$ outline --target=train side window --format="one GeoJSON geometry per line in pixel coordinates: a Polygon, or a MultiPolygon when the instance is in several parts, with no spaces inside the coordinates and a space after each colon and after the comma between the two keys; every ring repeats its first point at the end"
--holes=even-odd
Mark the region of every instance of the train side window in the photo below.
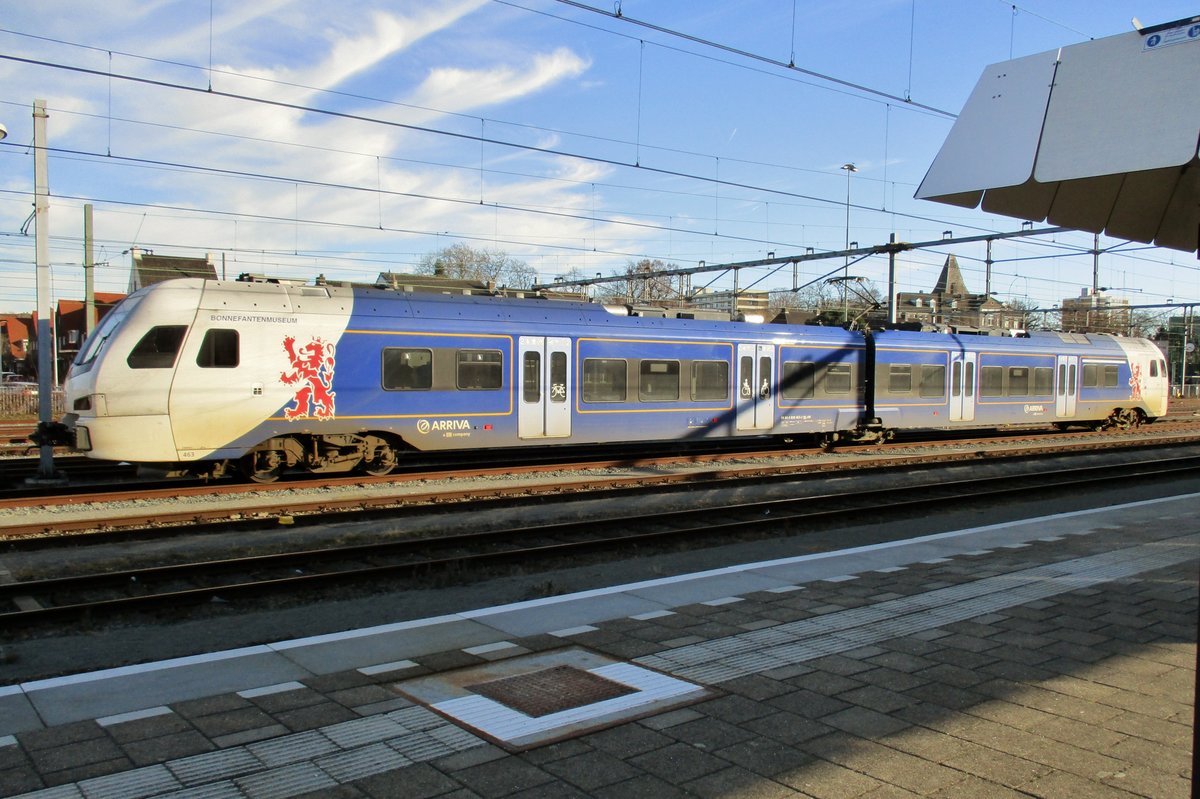
{"type": "Polygon", "coordinates": [[[457,355],[457,387],[462,390],[493,390],[502,388],[503,372],[503,354],[498,350],[458,350],[457,355]]]}
{"type": "Polygon", "coordinates": [[[538,403],[541,398],[541,353],[537,351],[526,351],[523,355],[523,400],[527,403],[538,403]]]}
{"type": "Polygon", "coordinates": [[[1099,372],[1097,364],[1084,364],[1083,369],[1082,387],[1087,388],[1093,388],[1099,386],[1099,372]]]}
{"type": "Polygon", "coordinates": [[[165,325],[151,328],[134,347],[127,359],[128,366],[133,369],[168,368],[173,367],[187,329],[186,325],[165,325]]]}
{"type": "Polygon", "coordinates": [[[555,351],[550,354],[550,402],[563,403],[567,402],[567,355],[563,352],[555,351]]]}
{"type": "Polygon", "coordinates": [[[639,366],[639,399],[643,401],[675,401],[679,399],[679,373],[680,365],[678,361],[664,361],[642,360],[639,366]]]}
{"type": "Polygon", "coordinates": [[[809,399],[814,397],[815,390],[816,366],[813,362],[805,362],[785,361],[782,365],[782,384],[781,388],[782,396],[787,399],[809,399]]]}
{"type": "Polygon", "coordinates": [[[582,393],[584,402],[622,402],[626,400],[627,377],[626,361],[621,359],[593,358],[584,360],[582,393]]]}
{"type": "Polygon", "coordinates": [[[851,390],[851,364],[842,362],[828,364],[825,369],[823,387],[826,394],[849,394],[851,390]]]}
{"type": "Polygon", "coordinates": [[[197,365],[202,368],[234,368],[239,365],[240,355],[239,335],[237,330],[229,329],[211,329],[206,332],[196,359],[197,365]]]}
{"type": "Polygon", "coordinates": [[[921,372],[919,388],[919,396],[928,398],[945,396],[946,386],[946,367],[942,365],[925,364],[921,366],[921,372]]]}
{"type": "Polygon", "coordinates": [[[1118,383],[1119,372],[1117,364],[1107,364],[1103,366],[1103,386],[1109,388],[1116,387],[1118,383]]]}
{"type": "Polygon", "coordinates": [[[693,361],[692,365],[691,400],[710,400],[727,401],[729,396],[729,364],[725,361],[693,361]]]}
{"type": "Polygon", "coordinates": [[[1003,396],[1003,379],[1004,371],[1002,367],[994,366],[985,366],[980,368],[981,378],[980,395],[986,397],[994,397],[1003,396]]]}
{"type": "Polygon", "coordinates": [[[388,390],[430,390],[432,386],[432,350],[426,349],[385,348],[383,352],[382,369],[383,389],[388,390]]]}
{"type": "Polygon", "coordinates": [[[1149,375],[1151,377],[1158,377],[1158,362],[1155,360],[1150,360],[1149,375]]]}
{"type": "Polygon", "coordinates": [[[1027,396],[1029,393],[1029,368],[1025,367],[1009,367],[1009,385],[1008,396],[1027,396]]]}
{"type": "Polygon", "coordinates": [[[909,394],[912,389],[912,366],[908,364],[891,364],[889,367],[888,384],[888,393],[893,394],[909,394]]]}
{"type": "Polygon", "coordinates": [[[1050,367],[1034,367],[1033,394],[1041,396],[1049,396],[1053,394],[1053,369],[1050,367]]]}

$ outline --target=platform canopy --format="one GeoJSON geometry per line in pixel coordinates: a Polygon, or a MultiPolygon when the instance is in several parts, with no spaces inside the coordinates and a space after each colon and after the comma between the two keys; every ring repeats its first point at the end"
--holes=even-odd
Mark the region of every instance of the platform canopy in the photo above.
{"type": "Polygon", "coordinates": [[[1095,40],[987,67],[917,191],[915,197],[983,211],[1187,251],[1197,251],[1200,232],[1200,162],[1197,157],[1200,123],[1200,17],[1095,40]]]}

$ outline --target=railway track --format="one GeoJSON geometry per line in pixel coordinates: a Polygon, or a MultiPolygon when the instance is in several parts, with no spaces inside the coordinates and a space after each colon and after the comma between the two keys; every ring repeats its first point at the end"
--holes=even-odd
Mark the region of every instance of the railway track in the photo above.
{"type": "Polygon", "coordinates": [[[12,547],[15,541],[53,537],[68,545],[100,540],[103,536],[124,538],[166,536],[173,527],[258,530],[286,525],[350,522],[385,515],[394,518],[401,508],[439,503],[477,502],[499,498],[572,494],[599,488],[611,490],[633,486],[660,491],[671,484],[693,489],[714,481],[764,479],[808,472],[863,470],[902,462],[911,467],[990,457],[1042,456],[1065,451],[1079,452],[1134,447],[1163,446],[1200,440],[1200,427],[1193,425],[1156,425],[1153,431],[1130,431],[1118,433],[1022,434],[987,438],[844,448],[830,454],[816,450],[722,450],[667,457],[637,457],[628,453],[593,461],[542,462],[500,467],[426,469],[403,475],[295,481],[264,486],[253,484],[168,483],[158,486],[140,484],[96,491],[92,488],[55,496],[29,495],[0,499],[0,512],[9,511],[8,518],[0,518],[0,540],[12,547]]]}
{"type": "Polygon", "coordinates": [[[1155,449],[1121,463],[1070,465],[1015,476],[1011,470],[948,479],[944,473],[910,474],[896,485],[865,490],[858,481],[784,497],[690,505],[684,509],[648,511],[632,502],[605,502],[606,512],[583,519],[512,525],[450,535],[428,535],[219,559],[83,573],[0,584],[0,623],[10,628],[58,623],[125,611],[170,612],[202,602],[278,594],[305,595],[317,588],[355,586],[385,578],[393,591],[397,582],[478,573],[515,564],[527,569],[549,561],[575,560],[594,552],[627,554],[635,550],[769,533],[773,536],[811,529],[828,521],[844,521],[848,513],[891,519],[904,514],[921,513],[933,502],[970,502],[1016,496],[1025,499],[1041,494],[1170,477],[1193,476],[1200,470],[1200,451],[1194,448],[1174,456],[1155,449]]]}

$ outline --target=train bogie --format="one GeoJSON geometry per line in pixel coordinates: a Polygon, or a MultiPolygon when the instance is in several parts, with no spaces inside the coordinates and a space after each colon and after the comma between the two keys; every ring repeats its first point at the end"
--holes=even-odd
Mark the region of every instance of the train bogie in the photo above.
{"type": "Polygon", "coordinates": [[[132,295],[105,318],[72,367],[67,384],[68,417],[79,447],[96,458],[174,464],[219,474],[234,469],[252,480],[269,481],[286,471],[388,473],[407,452],[644,441],[679,441],[747,436],[817,437],[822,441],[886,441],[896,430],[1035,423],[1129,425],[1164,414],[1167,394],[1165,362],[1154,344],[1135,339],[1057,334],[1015,339],[887,331],[864,333],[833,328],[638,317],[612,313],[601,305],[554,300],[420,294],[374,289],[190,280],[159,283],[132,295]]]}

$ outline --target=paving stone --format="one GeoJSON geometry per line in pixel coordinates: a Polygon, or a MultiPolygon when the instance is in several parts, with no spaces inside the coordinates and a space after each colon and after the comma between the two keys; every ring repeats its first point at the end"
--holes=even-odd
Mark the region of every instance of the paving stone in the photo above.
{"type": "Polygon", "coordinates": [[[711,754],[684,743],[675,743],[665,747],[631,758],[628,763],[653,775],[677,784],[701,777],[724,767],[728,764],[711,754]]]}
{"type": "Polygon", "coordinates": [[[815,760],[800,767],[786,771],[776,776],[776,780],[815,799],[852,799],[867,796],[885,786],[879,780],[855,770],[824,760],[815,760]]]}
{"type": "Polygon", "coordinates": [[[748,772],[771,778],[782,772],[795,769],[813,760],[811,756],[791,744],[757,736],[715,751],[717,755],[724,760],[734,763],[748,772]]]}
{"type": "Polygon", "coordinates": [[[782,743],[794,745],[831,733],[832,728],[820,722],[788,712],[780,711],[760,718],[743,722],[742,726],[760,735],[782,743]]]}
{"type": "Polygon", "coordinates": [[[782,799],[786,797],[795,797],[795,793],[790,788],[776,782],[765,780],[756,774],[733,766],[686,783],[681,786],[692,795],[709,799],[728,799],[733,796],[742,799],[782,799]]]}
{"type": "Polygon", "coordinates": [[[321,703],[306,706],[274,714],[276,721],[292,731],[299,732],[359,718],[358,713],[335,702],[323,701],[321,703]]]}
{"type": "Polygon", "coordinates": [[[127,762],[124,753],[114,741],[106,735],[50,748],[33,749],[28,753],[31,762],[42,773],[59,772],[99,763],[127,762]]]}
{"type": "Polygon", "coordinates": [[[18,794],[34,791],[46,787],[36,770],[30,764],[8,768],[0,769],[0,796],[14,796],[18,794]]]}
{"type": "Polygon", "coordinates": [[[453,772],[453,778],[482,797],[493,797],[506,796],[553,780],[552,775],[517,758],[506,758],[453,772]]]}
{"type": "Polygon", "coordinates": [[[609,753],[601,751],[591,751],[545,764],[541,768],[562,780],[585,791],[591,791],[604,786],[634,778],[642,772],[620,759],[609,753]]]}
{"type": "Polygon", "coordinates": [[[72,723],[20,733],[16,736],[24,748],[30,752],[42,749],[56,748],[78,742],[107,737],[106,731],[92,720],[72,723]]]}
{"type": "Polygon", "coordinates": [[[391,773],[367,777],[355,781],[354,785],[372,799],[430,799],[444,796],[461,787],[461,783],[428,764],[415,764],[391,773]]]}
{"type": "Polygon", "coordinates": [[[146,766],[213,750],[214,746],[209,740],[194,730],[184,731],[155,737],[132,741],[122,744],[122,748],[129,760],[136,766],[146,766]]]}
{"type": "Polygon", "coordinates": [[[200,732],[211,738],[228,735],[248,730],[253,730],[276,725],[274,719],[259,708],[251,706],[242,706],[235,709],[192,717],[191,722],[200,732]]]}

